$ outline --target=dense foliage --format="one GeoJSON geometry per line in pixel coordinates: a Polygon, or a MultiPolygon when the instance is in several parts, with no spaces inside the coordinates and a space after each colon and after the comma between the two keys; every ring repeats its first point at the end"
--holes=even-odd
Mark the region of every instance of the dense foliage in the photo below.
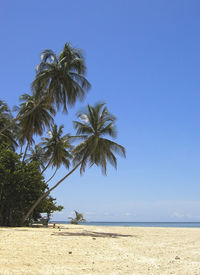
{"type": "MultiPolygon", "coordinates": [[[[21,156],[13,151],[6,146],[1,146],[0,149],[0,225],[9,226],[17,226],[22,225],[22,218],[37,198],[43,194],[48,187],[45,183],[43,177],[40,172],[39,167],[37,162],[31,162],[24,165],[20,159],[21,156]]],[[[41,213],[45,213],[49,218],[52,211],[62,210],[62,206],[55,206],[53,197],[46,197],[42,202],[33,212],[28,222],[34,221],[38,221],[41,217],[41,213]]]]}
{"type": "MultiPolygon", "coordinates": [[[[1,146],[0,149],[0,225],[9,226],[17,226],[22,225],[22,218],[26,212],[31,206],[37,198],[43,194],[48,187],[45,183],[43,177],[40,172],[39,167],[37,162],[31,162],[24,165],[20,159],[21,156],[13,151],[6,146],[1,146]]],[[[45,213],[49,218],[52,211],[57,211],[62,210],[62,206],[55,206],[53,197],[46,197],[40,205],[34,210],[32,214],[29,218],[28,222],[34,221],[38,221],[41,217],[41,213],[45,213]]]]}

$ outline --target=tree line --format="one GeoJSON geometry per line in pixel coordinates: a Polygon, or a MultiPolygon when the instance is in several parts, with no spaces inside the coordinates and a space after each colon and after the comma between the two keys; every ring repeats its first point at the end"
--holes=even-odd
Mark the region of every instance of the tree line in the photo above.
{"type": "Polygon", "coordinates": [[[116,153],[125,157],[125,147],[113,141],[117,136],[116,125],[115,127],[116,117],[108,111],[105,103],[98,103],[93,106],[88,104],[85,110],[77,113],[77,120],[73,121],[75,134],[64,133],[64,125],[56,125],[54,120],[57,112],[63,111],[63,116],[67,114],[69,107],[73,107],[78,100],[83,100],[91,87],[91,85],[86,78],[86,67],[84,57],[80,49],[76,49],[67,42],[59,55],[57,55],[51,50],[46,50],[41,53],[41,61],[36,68],[36,74],[31,86],[31,90],[29,94],[24,94],[20,96],[20,105],[14,107],[12,112],[4,101],[0,99],[0,225],[13,226],[21,226],[32,221],[36,221],[41,217],[41,213],[46,213],[49,219],[52,212],[63,210],[62,206],[56,206],[55,199],[50,196],[50,193],[70,176],[75,170],[79,169],[80,173],[84,173],[87,166],[91,167],[94,165],[101,167],[103,174],[107,174],[107,161],[117,169],[117,162],[116,153]],[[65,176],[52,184],[54,177],[61,166],[64,166],[66,170],[65,176]],[[49,179],[45,179],[45,171],[50,168],[54,168],[54,172],[49,179]],[[34,137],[40,137],[40,142],[35,145],[34,137]],[[17,113],[14,118],[13,112],[17,113]],[[52,187],[48,186],[51,181],[52,187]]]}

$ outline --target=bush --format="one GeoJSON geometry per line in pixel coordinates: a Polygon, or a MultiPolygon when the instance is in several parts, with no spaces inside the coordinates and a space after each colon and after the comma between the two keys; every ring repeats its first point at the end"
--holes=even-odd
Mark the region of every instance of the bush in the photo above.
{"type": "MultiPolygon", "coordinates": [[[[21,156],[12,150],[5,146],[1,146],[0,149],[0,226],[21,226],[23,217],[30,208],[35,201],[47,190],[47,185],[45,184],[43,176],[42,176],[37,162],[32,162],[28,164],[23,163],[20,159],[21,156]]],[[[53,198],[49,196],[41,202],[38,206],[34,211],[32,215],[27,222],[28,223],[32,221],[38,221],[41,217],[41,213],[47,213],[48,221],[52,212],[61,210],[64,208],[61,206],[56,206],[53,198]]]]}

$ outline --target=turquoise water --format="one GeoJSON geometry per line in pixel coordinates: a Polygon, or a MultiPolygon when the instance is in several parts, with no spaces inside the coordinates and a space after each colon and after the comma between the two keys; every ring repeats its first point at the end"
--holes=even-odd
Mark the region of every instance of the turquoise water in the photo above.
{"type": "MultiPolygon", "coordinates": [[[[88,222],[84,223],[81,223],[85,225],[104,226],[117,226],[134,227],[164,227],[183,228],[200,228],[200,222],[88,222]]],[[[52,221],[51,223],[55,222],[56,223],[65,224],[69,224],[69,222],[61,221],[52,221]]]]}

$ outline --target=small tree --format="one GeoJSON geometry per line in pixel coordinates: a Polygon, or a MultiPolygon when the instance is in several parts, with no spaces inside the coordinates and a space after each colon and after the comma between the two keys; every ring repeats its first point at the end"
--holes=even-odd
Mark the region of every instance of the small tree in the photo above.
{"type": "MultiPolygon", "coordinates": [[[[20,155],[16,153],[5,144],[0,145],[0,226],[22,226],[22,218],[31,206],[35,200],[43,194],[48,188],[40,171],[39,167],[39,163],[33,161],[28,164],[23,163],[20,159],[20,155]]],[[[26,222],[27,224],[31,222],[38,221],[41,217],[41,213],[46,213],[49,220],[51,214],[55,211],[60,211],[64,208],[61,206],[56,206],[54,200],[51,196],[47,196],[34,210],[26,222]]]]}
{"type": "Polygon", "coordinates": [[[71,222],[69,223],[74,224],[78,224],[80,222],[85,222],[87,221],[83,218],[83,214],[78,212],[75,210],[74,210],[76,217],[75,218],[69,217],[70,220],[71,218],[71,222]]]}
{"type": "Polygon", "coordinates": [[[49,223],[51,216],[54,213],[52,212],[58,211],[62,211],[64,207],[60,205],[57,206],[55,203],[56,199],[55,199],[50,196],[47,200],[43,200],[40,205],[41,207],[41,211],[46,214],[46,218],[45,219],[47,224],[49,223]]]}

